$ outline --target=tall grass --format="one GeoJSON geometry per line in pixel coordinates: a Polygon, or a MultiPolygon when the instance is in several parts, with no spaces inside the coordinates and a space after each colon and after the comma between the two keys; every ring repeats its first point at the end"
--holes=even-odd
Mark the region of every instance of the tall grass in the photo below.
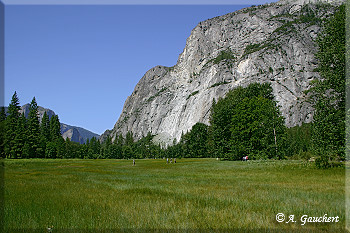
{"type": "Polygon", "coordinates": [[[245,162],[219,161],[212,159],[178,159],[176,164],[166,164],[166,160],[137,160],[134,167],[131,160],[5,160],[5,231],[10,232],[22,231],[44,232],[48,226],[53,226],[54,232],[85,232],[123,230],[153,231],[172,230],[214,230],[281,231],[337,231],[345,229],[345,168],[334,168],[326,170],[318,170],[307,164],[296,161],[269,161],[265,162],[253,161],[245,162]],[[301,227],[300,217],[306,214],[310,216],[339,216],[340,223],[308,223],[301,227]],[[296,223],[277,223],[276,213],[284,213],[287,219],[289,215],[295,215],[296,223]]]}

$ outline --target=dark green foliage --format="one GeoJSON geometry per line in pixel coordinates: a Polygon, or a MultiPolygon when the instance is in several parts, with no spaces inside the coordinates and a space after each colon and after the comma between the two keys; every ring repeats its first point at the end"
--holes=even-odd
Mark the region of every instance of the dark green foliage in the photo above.
{"type": "Polygon", "coordinates": [[[163,92],[167,90],[168,88],[165,87],[160,90],[154,95],[148,98],[147,102],[149,102],[153,101],[156,97],[160,96],[163,92]]]}
{"type": "Polygon", "coordinates": [[[45,158],[56,158],[57,154],[57,150],[56,145],[55,143],[50,141],[51,142],[47,142],[46,147],[45,154],[45,158]]]}
{"type": "Polygon", "coordinates": [[[188,133],[182,136],[181,143],[183,147],[185,147],[186,152],[184,156],[182,157],[189,157],[194,158],[203,157],[207,157],[209,156],[208,151],[208,147],[207,143],[208,143],[209,126],[206,125],[202,123],[196,123],[188,133]]]}
{"type": "Polygon", "coordinates": [[[318,158],[315,161],[315,165],[316,167],[321,169],[325,169],[330,167],[330,165],[328,157],[324,156],[322,156],[318,158]]]}
{"type": "Polygon", "coordinates": [[[248,54],[252,53],[261,49],[260,47],[262,46],[259,44],[250,44],[246,46],[244,54],[248,54]]]}
{"type": "Polygon", "coordinates": [[[226,49],[228,50],[221,51],[219,55],[215,58],[212,60],[214,64],[218,64],[222,61],[226,60],[227,61],[235,61],[236,59],[235,55],[234,55],[230,49],[226,49]]]}
{"type": "Polygon", "coordinates": [[[45,141],[50,141],[51,137],[50,136],[50,121],[49,117],[45,111],[42,118],[42,121],[40,127],[41,134],[45,141]]]}
{"type": "Polygon", "coordinates": [[[212,155],[227,159],[239,159],[243,156],[251,156],[254,158],[282,158],[282,148],[284,140],[284,122],[275,103],[270,84],[262,84],[254,83],[245,88],[239,87],[228,93],[225,98],[218,99],[218,102],[213,104],[210,120],[210,137],[209,148],[212,155]]]}
{"type": "Polygon", "coordinates": [[[5,147],[4,148],[6,157],[9,158],[16,158],[18,154],[18,149],[15,141],[16,137],[17,123],[20,116],[19,110],[20,110],[19,101],[16,91],[12,97],[12,98],[8,108],[8,115],[5,121],[5,130],[4,143],[5,147]]]}
{"type": "Polygon", "coordinates": [[[231,83],[226,81],[222,81],[217,83],[216,83],[210,86],[209,88],[211,88],[222,85],[231,83]]]}
{"type": "Polygon", "coordinates": [[[154,136],[149,132],[146,137],[143,137],[135,143],[134,147],[135,149],[135,157],[138,158],[153,158],[157,156],[157,149],[155,145],[154,145],[152,141],[154,136]]]}
{"type": "Polygon", "coordinates": [[[334,15],[326,24],[324,28],[323,32],[318,38],[319,50],[316,57],[320,60],[318,67],[319,74],[325,79],[322,82],[322,86],[326,89],[331,89],[338,94],[339,105],[344,105],[345,99],[345,43],[346,39],[345,28],[345,5],[341,5],[339,9],[334,15]]]}
{"type": "Polygon", "coordinates": [[[56,140],[57,138],[61,137],[61,134],[60,123],[59,119],[57,115],[55,115],[51,117],[50,124],[50,137],[52,141],[56,140]]]}
{"type": "Polygon", "coordinates": [[[87,153],[87,158],[92,159],[96,159],[101,157],[100,154],[101,145],[99,141],[94,137],[88,142],[87,143],[88,150],[87,153]]]}
{"type": "Polygon", "coordinates": [[[30,148],[30,145],[27,140],[28,135],[27,126],[26,128],[27,122],[27,120],[23,114],[20,114],[22,115],[18,118],[17,123],[15,130],[15,136],[11,151],[12,158],[29,158],[29,153],[28,155],[29,150],[24,150],[25,145],[27,144],[27,148],[30,148]]]}
{"type": "Polygon", "coordinates": [[[5,109],[2,105],[0,112],[0,122],[1,122],[5,121],[6,117],[6,114],[5,109]]]}
{"type": "Polygon", "coordinates": [[[212,155],[216,157],[228,158],[232,158],[232,146],[227,142],[230,142],[232,138],[232,134],[231,129],[234,123],[232,120],[233,115],[238,113],[235,109],[245,98],[261,97],[271,101],[273,101],[272,87],[268,83],[262,84],[254,83],[245,88],[239,87],[233,90],[228,93],[225,98],[220,98],[217,103],[214,103],[211,110],[210,123],[210,150],[212,155]]]}
{"type": "Polygon", "coordinates": [[[5,108],[3,107],[1,107],[0,116],[0,158],[4,158],[5,156],[5,124],[6,117],[5,108]]]}
{"type": "Polygon", "coordinates": [[[199,93],[198,89],[197,91],[192,92],[187,98],[187,100],[191,97],[199,93]]]}
{"type": "MultiPolygon", "coordinates": [[[[220,51],[219,55],[216,57],[212,59],[211,59],[204,65],[205,67],[214,64],[218,64],[222,62],[224,62],[224,63],[228,68],[232,68],[232,65],[237,59],[233,52],[228,48],[226,50],[220,51]]],[[[197,74],[193,75],[194,76],[197,74]]],[[[192,75],[191,76],[192,78],[192,75]]]]}
{"type": "Polygon", "coordinates": [[[122,147],[124,144],[124,139],[122,135],[117,135],[113,143],[112,152],[113,150],[113,158],[123,158],[123,152],[122,147]]]}
{"type": "Polygon", "coordinates": [[[230,131],[231,129],[230,152],[229,159],[238,160],[244,156],[248,156],[253,159],[268,159],[272,158],[279,159],[283,157],[281,153],[284,137],[285,130],[283,117],[281,117],[275,102],[269,99],[267,99],[261,96],[253,96],[255,97],[245,98],[235,106],[233,110],[230,131]]]}
{"type": "MultiPolygon", "coordinates": [[[[322,79],[312,82],[312,88],[308,91],[311,95],[311,101],[314,105],[315,110],[312,135],[315,152],[321,157],[320,161],[333,160],[343,160],[345,157],[345,39],[345,7],[343,4],[336,13],[327,22],[322,33],[318,38],[319,51],[316,55],[319,60],[318,69],[322,79]]],[[[321,167],[326,167],[322,165],[321,167]]]]}
{"type": "Polygon", "coordinates": [[[40,149],[40,127],[38,113],[38,108],[37,103],[34,97],[31,103],[30,103],[28,120],[27,133],[27,142],[29,145],[29,154],[25,156],[27,156],[30,158],[39,157],[43,157],[43,152],[41,147],[40,149]]]}
{"type": "MultiPolygon", "coordinates": [[[[128,132],[124,138],[122,135],[117,135],[113,141],[109,135],[102,144],[96,137],[89,140],[84,144],[80,145],[79,143],[73,142],[68,138],[64,140],[61,134],[59,117],[55,115],[49,118],[46,112],[44,113],[41,124],[39,121],[38,112],[38,106],[34,97],[29,108],[28,120],[23,114],[19,114],[20,107],[18,98],[16,93],[15,93],[9,106],[8,116],[7,118],[3,107],[3,117],[0,118],[0,129],[4,128],[5,130],[1,130],[0,139],[1,156],[5,156],[8,158],[49,158],[53,159],[68,158],[105,159],[106,158],[124,159],[137,158],[159,158],[164,153],[159,145],[155,145],[152,141],[153,137],[150,133],[136,142],[132,132],[128,132]]],[[[167,89],[162,89],[161,92],[165,91],[167,89]]]]}
{"type": "Polygon", "coordinates": [[[134,142],[134,137],[132,132],[130,131],[128,131],[125,138],[125,145],[128,146],[133,146],[134,142]]]}
{"type": "Polygon", "coordinates": [[[311,137],[312,125],[311,123],[304,123],[300,126],[296,126],[291,128],[286,129],[286,146],[285,150],[286,156],[291,157],[297,159],[305,159],[307,160],[311,158],[312,144],[311,137]]]}
{"type": "Polygon", "coordinates": [[[100,153],[103,158],[111,158],[112,156],[112,140],[110,136],[107,136],[106,140],[104,142],[101,146],[101,151],[100,153]]]}
{"type": "Polygon", "coordinates": [[[277,46],[269,42],[268,43],[262,44],[250,44],[246,46],[244,53],[242,56],[243,57],[244,57],[252,53],[262,50],[266,48],[273,48],[277,46]]]}

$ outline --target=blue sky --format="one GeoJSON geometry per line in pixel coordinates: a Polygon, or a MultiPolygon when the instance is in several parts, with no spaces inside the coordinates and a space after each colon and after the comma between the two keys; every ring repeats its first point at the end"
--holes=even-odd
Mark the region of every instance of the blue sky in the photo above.
{"type": "MultiPolygon", "coordinates": [[[[29,103],[35,95],[38,105],[54,110],[59,116],[61,122],[72,125],[83,127],[101,135],[107,129],[112,129],[119,117],[126,99],[132,92],[135,86],[148,69],[158,65],[171,66],[176,64],[179,54],[183,51],[187,38],[190,34],[192,29],[201,21],[231,12],[254,4],[256,5],[271,1],[252,1],[247,5],[237,5],[241,1],[231,2],[237,4],[225,5],[212,5],[209,0],[207,5],[196,5],[196,1],[184,1],[183,4],[193,3],[193,5],[138,5],[136,0],[130,5],[117,4],[113,5],[86,5],[78,4],[78,0],[69,1],[78,5],[40,5],[40,0],[30,1],[33,5],[22,5],[23,1],[18,0],[8,1],[2,0],[5,4],[5,105],[8,105],[14,92],[17,91],[21,105],[29,103]]],[[[230,1],[222,0],[223,4],[230,1]]]]}

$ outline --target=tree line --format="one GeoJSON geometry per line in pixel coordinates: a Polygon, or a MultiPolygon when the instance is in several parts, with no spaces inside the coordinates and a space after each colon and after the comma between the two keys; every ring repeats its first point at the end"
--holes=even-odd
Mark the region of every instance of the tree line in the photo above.
{"type": "Polygon", "coordinates": [[[1,131],[0,138],[0,149],[1,157],[13,159],[30,158],[49,158],[53,159],[60,158],[103,159],[103,158],[116,159],[122,159],[160,157],[164,152],[159,145],[152,143],[153,136],[150,133],[146,136],[139,140],[135,140],[132,133],[128,132],[125,137],[119,135],[114,141],[109,137],[102,143],[96,138],[89,139],[83,144],[73,142],[68,138],[64,139],[61,134],[60,123],[58,115],[49,117],[45,111],[40,122],[38,108],[35,96],[30,104],[28,118],[24,117],[24,113],[20,114],[20,106],[19,99],[16,92],[12,96],[11,102],[6,113],[4,107],[1,108],[0,117],[0,127],[1,131]]]}
{"type": "Polygon", "coordinates": [[[332,161],[345,160],[345,120],[350,118],[346,113],[345,96],[345,8],[343,4],[336,13],[326,23],[323,32],[317,39],[319,50],[316,56],[319,61],[318,71],[322,78],[311,82],[311,88],[306,92],[309,101],[315,109],[313,122],[290,128],[285,127],[284,119],[274,98],[271,85],[267,83],[253,83],[245,87],[239,87],[228,92],[226,96],[212,103],[209,125],[198,123],[194,125],[190,131],[183,133],[179,141],[174,140],[171,146],[163,147],[153,142],[154,135],[150,133],[138,140],[135,139],[132,132],[128,132],[125,136],[119,134],[114,138],[108,137],[102,143],[95,137],[83,144],[72,142],[68,139],[64,140],[61,135],[59,119],[57,115],[50,117],[45,112],[40,123],[38,115],[38,108],[35,97],[30,104],[28,119],[19,112],[20,108],[17,93],[13,95],[6,114],[3,107],[0,113],[0,127],[1,131],[0,140],[1,157],[8,158],[79,158],[96,159],[100,158],[119,159],[172,157],[176,158],[187,157],[214,157],[230,160],[240,160],[244,155],[252,159],[267,159],[304,158],[317,157],[316,162],[318,167],[330,167],[332,161]]]}

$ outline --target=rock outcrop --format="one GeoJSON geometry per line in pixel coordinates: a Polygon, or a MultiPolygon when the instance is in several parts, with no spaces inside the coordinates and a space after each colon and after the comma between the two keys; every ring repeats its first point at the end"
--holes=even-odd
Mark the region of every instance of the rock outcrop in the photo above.
{"type": "Polygon", "coordinates": [[[165,143],[171,142],[173,138],[180,139],[182,132],[188,131],[196,122],[209,123],[210,110],[213,100],[222,97],[230,90],[238,86],[245,86],[254,82],[268,82],[272,85],[276,101],[280,104],[280,109],[288,127],[311,121],[313,116],[313,110],[309,104],[303,101],[305,97],[304,91],[310,87],[310,81],[319,78],[318,73],[314,71],[317,66],[315,55],[317,49],[315,40],[321,29],[323,20],[331,15],[337,5],[345,1],[289,0],[283,0],[276,3],[254,6],[201,22],[193,29],[184,49],[175,66],[171,67],[157,66],[147,71],[136,86],[132,94],[127,98],[120,116],[112,131],[107,131],[103,136],[110,135],[113,141],[117,134],[125,134],[130,130],[138,139],[150,132],[156,135],[159,140],[165,143]]]}

